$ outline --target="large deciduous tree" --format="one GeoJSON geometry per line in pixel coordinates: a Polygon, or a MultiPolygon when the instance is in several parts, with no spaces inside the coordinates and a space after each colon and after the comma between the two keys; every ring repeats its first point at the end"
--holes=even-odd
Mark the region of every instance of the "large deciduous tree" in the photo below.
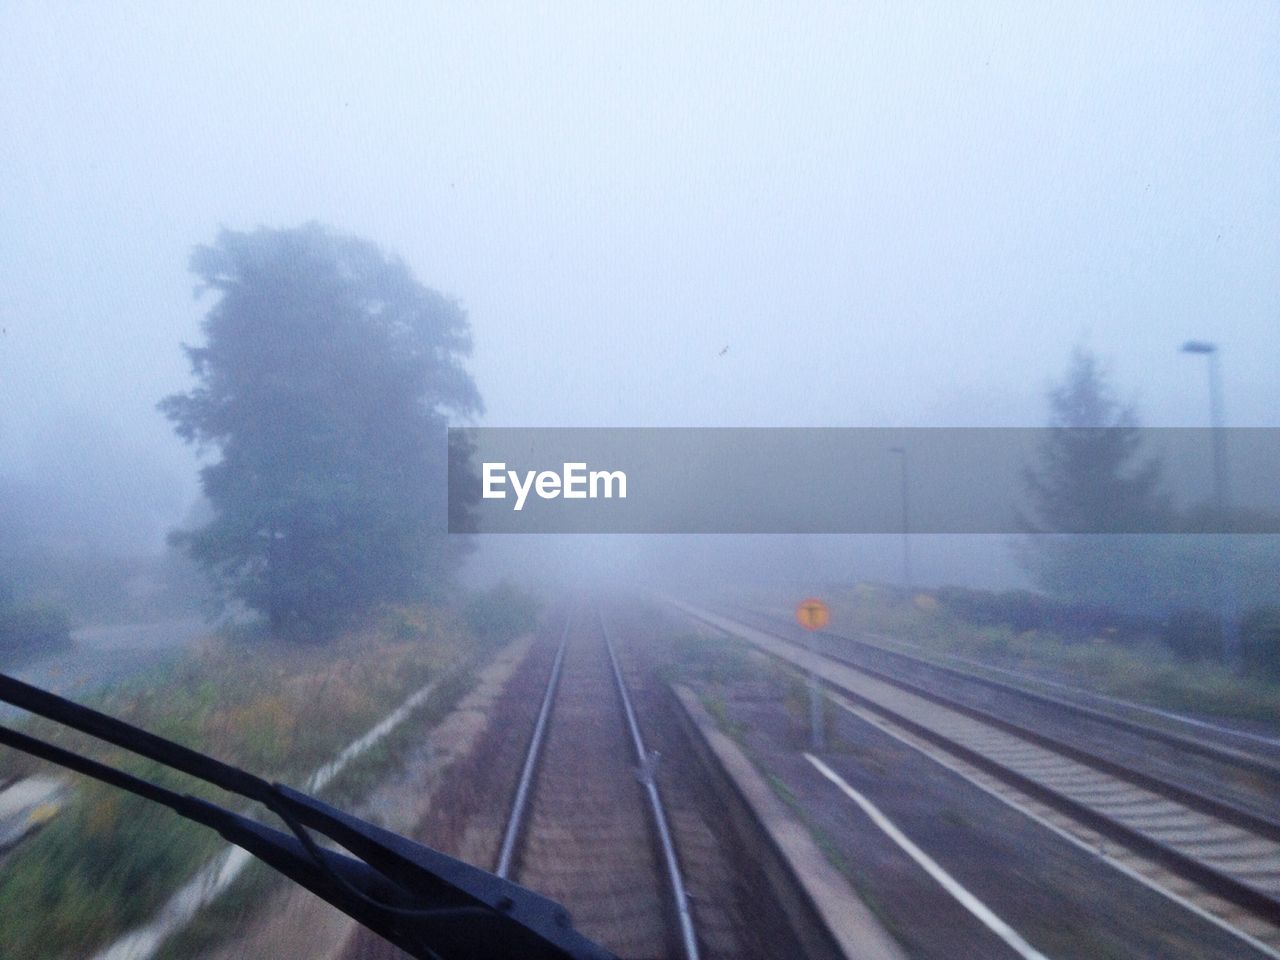
{"type": "Polygon", "coordinates": [[[196,247],[190,262],[201,292],[217,296],[203,322],[204,346],[184,346],[197,385],[159,403],[181,437],[221,456],[201,469],[201,483],[214,515],[205,525],[173,536],[205,570],[222,593],[266,615],[275,629],[297,638],[320,637],[351,616],[383,602],[412,598],[443,581],[458,557],[446,532],[447,421],[480,412],[482,401],[461,362],[471,345],[467,318],[458,303],[418,283],[404,263],[365,241],[310,225],[290,230],[222,231],[213,244],[196,247]]]}

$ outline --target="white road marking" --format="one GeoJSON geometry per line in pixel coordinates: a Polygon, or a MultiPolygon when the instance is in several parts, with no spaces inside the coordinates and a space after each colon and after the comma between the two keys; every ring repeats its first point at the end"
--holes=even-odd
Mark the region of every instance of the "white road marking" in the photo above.
{"type": "Polygon", "coordinates": [[[1049,960],[1046,956],[1035,949],[1011,927],[962,885],[904,834],[867,798],[851,786],[819,758],[806,752],[804,756],[825,777],[857,804],[873,823],[887,835],[940,885],[976,918],[1025,960],[1049,960]]]}
{"type": "MultiPolygon", "coordinates": [[[[942,752],[926,749],[903,734],[887,719],[876,716],[875,728],[932,761],[942,766],[983,792],[1001,802],[1085,852],[1098,858],[1121,873],[1246,943],[1262,954],[1275,960],[1280,960],[1280,952],[1250,934],[1119,860],[1112,854],[1053,822],[1023,804],[977,779],[942,752]]],[[[864,723],[874,722],[843,699],[835,696],[832,702],[864,723]]]]}
{"type": "MultiPolygon", "coordinates": [[[[1135,869],[1105,849],[1089,842],[973,776],[954,762],[940,749],[928,749],[899,732],[894,723],[870,710],[872,717],[866,716],[839,696],[832,696],[831,700],[846,711],[943,767],[1082,850],[1096,857],[1124,875],[1166,898],[1247,944],[1264,956],[1280,960],[1280,951],[1216,914],[1135,869]]],[[[697,625],[751,643],[743,634],[711,622],[703,612],[680,601],[660,596],[659,598],[682,611],[697,625]]]]}

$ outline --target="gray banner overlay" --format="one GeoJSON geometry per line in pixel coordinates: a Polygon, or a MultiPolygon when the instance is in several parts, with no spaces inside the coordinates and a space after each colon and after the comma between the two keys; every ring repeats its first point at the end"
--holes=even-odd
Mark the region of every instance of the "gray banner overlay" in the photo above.
{"type": "Polygon", "coordinates": [[[1209,429],[1153,428],[1127,433],[1110,429],[944,428],[454,428],[450,429],[450,532],[460,533],[895,533],[904,531],[904,478],[906,528],[912,533],[1169,533],[1280,533],[1280,429],[1242,428],[1222,431],[1223,484],[1215,485],[1214,437],[1209,429]],[[1124,442],[1137,451],[1120,461],[1122,479],[1153,458],[1160,462],[1159,498],[1168,506],[1163,510],[1126,510],[1122,497],[1105,494],[1107,451],[1124,442]],[[1027,484],[1028,469],[1061,479],[1081,506],[1068,522],[1047,519],[1027,484]],[[1076,451],[1062,470],[1050,471],[1048,457],[1066,450],[1076,451]],[[1218,509],[1218,489],[1225,491],[1225,511],[1218,509]]]}

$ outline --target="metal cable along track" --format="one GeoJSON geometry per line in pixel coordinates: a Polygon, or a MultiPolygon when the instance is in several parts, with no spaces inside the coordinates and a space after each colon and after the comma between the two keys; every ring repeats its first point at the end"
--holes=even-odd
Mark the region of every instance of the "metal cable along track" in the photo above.
{"type": "MultiPolygon", "coordinates": [[[[638,776],[644,791],[664,863],[667,885],[671,894],[685,960],[701,960],[688,897],[665,812],[653,775],[654,760],[645,747],[638,721],[611,638],[598,610],[596,616],[606,649],[636,759],[638,776]]],[[[566,621],[522,769],[501,845],[495,873],[506,879],[513,868],[517,850],[523,838],[530,808],[534,782],[546,739],[559,685],[572,617],[571,613],[566,621]]]]}
{"type": "MultiPolygon", "coordinates": [[[[903,727],[1098,831],[1153,859],[1218,896],[1275,925],[1280,923],[1280,823],[1124,766],[910,682],[829,652],[817,656],[977,722],[991,732],[968,743],[826,677],[824,681],[903,727]],[[1205,816],[1217,822],[1205,825],[1205,816]]],[[[788,646],[799,646],[796,641],[773,630],[743,624],[788,646]]],[[[685,608],[687,613],[721,631],[726,628],[685,608]]]]}

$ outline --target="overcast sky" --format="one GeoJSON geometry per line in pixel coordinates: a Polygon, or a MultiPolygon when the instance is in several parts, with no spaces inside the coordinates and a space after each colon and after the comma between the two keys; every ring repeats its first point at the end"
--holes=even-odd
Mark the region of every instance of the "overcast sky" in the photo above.
{"type": "Polygon", "coordinates": [[[1221,343],[1230,423],[1280,426],[1280,7],[1273,3],[951,3],[518,5],[9,3],[0,12],[0,473],[83,469],[78,449],[110,441],[165,490],[153,509],[177,520],[195,494],[194,460],[154,408],[158,398],[190,385],[179,342],[194,340],[205,303],[193,300],[187,254],[218,231],[321,221],[400,253],[423,282],[459,298],[469,311],[477,345],[471,366],[488,409],[484,425],[1036,425],[1045,419],[1044,392],[1078,342],[1097,350],[1149,425],[1203,425],[1208,414],[1203,360],[1176,352],[1188,336],[1221,343]]]}

